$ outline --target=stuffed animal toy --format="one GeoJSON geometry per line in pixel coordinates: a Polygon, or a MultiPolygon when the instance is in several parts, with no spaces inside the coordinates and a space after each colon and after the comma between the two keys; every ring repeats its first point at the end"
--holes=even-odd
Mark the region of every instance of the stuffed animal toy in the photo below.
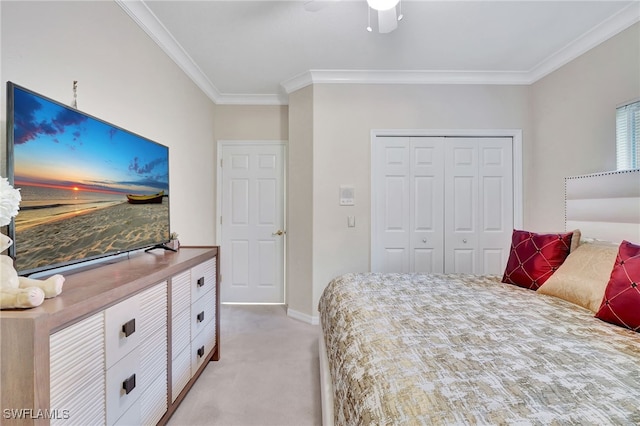
{"type": "MultiPolygon", "coordinates": [[[[45,298],[51,298],[60,294],[65,280],[63,276],[58,274],[52,276],[45,280],[37,280],[18,276],[17,272],[13,266],[13,260],[8,256],[4,255],[0,255],[0,309],[19,308],[30,308],[41,305],[45,298]]],[[[5,235],[0,234],[0,252],[2,252],[11,246],[12,240],[5,235]]]]}
{"type": "MultiPolygon", "coordinates": [[[[0,309],[19,308],[28,308],[39,306],[47,298],[54,297],[61,293],[64,280],[62,275],[55,275],[45,280],[37,280],[19,276],[13,265],[13,260],[5,255],[0,255],[0,309]]],[[[21,197],[19,190],[12,187],[6,178],[0,177],[0,227],[8,225],[13,217],[18,214],[21,197]]],[[[10,247],[13,242],[8,236],[0,233],[0,254],[10,247]]]]}

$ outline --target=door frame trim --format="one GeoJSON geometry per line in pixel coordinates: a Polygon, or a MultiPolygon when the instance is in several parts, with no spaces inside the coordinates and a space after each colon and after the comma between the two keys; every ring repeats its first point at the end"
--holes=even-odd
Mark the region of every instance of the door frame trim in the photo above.
{"type": "Polygon", "coordinates": [[[522,129],[371,129],[370,156],[370,183],[371,191],[370,242],[369,258],[370,270],[373,270],[374,254],[375,218],[377,214],[375,210],[375,200],[378,188],[375,187],[374,155],[374,145],[377,137],[479,137],[512,137],[513,173],[513,224],[515,229],[522,229],[523,225],[523,167],[522,144],[522,129]]]}
{"type": "MultiPolygon", "coordinates": [[[[287,194],[288,140],[272,140],[268,139],[262,140],[233,140],[223,139],[217,141],[216,158],[215,157],[216,169],[216,196],[215,217],[216,245],[221,246],[222,241],[221,236],[222,194],[222,169],[221,165],[222,151],[225,146],[278,145],[283,147],[283,210],[283,223],[286,232],[287,218],[287,194]]],[[[287,245],[287,233],[283,234],[283,302],[275,304],[281,305],[287,303],[287,278],[286,274],[287,245]]],[[[256,303],[259,304],[274,304],[274,303],[256,303]]]]}

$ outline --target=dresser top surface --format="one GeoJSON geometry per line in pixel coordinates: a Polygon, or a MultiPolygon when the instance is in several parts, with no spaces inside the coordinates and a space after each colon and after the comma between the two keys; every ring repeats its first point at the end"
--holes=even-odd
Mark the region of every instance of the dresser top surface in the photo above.
{"type": "Polygon", "coordinates": [[[53,330],[99,311],[156,284],[166,280],[176,274],[182,272],[217,256],[219,247],[183,247],[176,252],[157,250],[132,254],[129,258],[122,259],[81,270],[63,273],[65,280],[61,294],[54,298],[45,300],[42,305],[34,308],[21,310],[0,310],[0,319],[31,319],[35,321],[48,321],[46,327],[53,330]]]}

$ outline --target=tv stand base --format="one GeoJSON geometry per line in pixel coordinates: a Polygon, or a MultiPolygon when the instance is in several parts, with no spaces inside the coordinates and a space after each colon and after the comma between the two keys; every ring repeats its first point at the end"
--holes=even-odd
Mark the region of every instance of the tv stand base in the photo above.
{"type": "Polygon", "coordinates": [[[150,247],[146,249],[145,248],[145,252],[148,252],[155,249],[161,249],[177,252],[177,250],[168,246],[165,244],[157,244],[155,245],[150,247]]]}

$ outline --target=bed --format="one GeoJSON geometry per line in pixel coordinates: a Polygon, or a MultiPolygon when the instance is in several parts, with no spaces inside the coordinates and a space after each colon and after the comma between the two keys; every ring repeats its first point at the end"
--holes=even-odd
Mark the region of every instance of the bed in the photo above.
{"type": "Polygon", "coordinates": [[[505,276],[350,273],[334,279],[326,288],[319,302],[321,333],[319,341],[322,390],[323,425],[459,424],[555,424],[640,425],[640,334],[625,316],[640,317],[640,305],[633,299],[620,325],[607,312],[621,313],[612,290],[613,272],[628,274],[626,268],[639,266],[640,256],[625,258],[627,251],[640,244],[640,171],[599,173],[566,179],[566,229],[571,230],[557,235],[577,235],[570,252],[541,285],[531,288],[504,282],[505,276]]]}

